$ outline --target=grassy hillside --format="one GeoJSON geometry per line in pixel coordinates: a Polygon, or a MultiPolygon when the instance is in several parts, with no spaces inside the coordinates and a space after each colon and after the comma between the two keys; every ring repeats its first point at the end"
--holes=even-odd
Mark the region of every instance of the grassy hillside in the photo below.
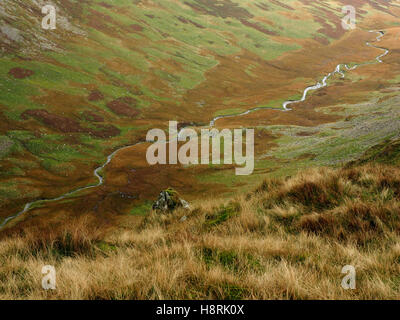
{"type": "Polygon", "coordinates": [[[400,139],[396,138],[395,139],[387,140],[379,144],[372,147],[365,152],[360,159],[357,160],[350,163],[349,166],[354,166],[362,164],[369,162],[376,162],[385,164],[400,165],[400,139]]]}
{"type": "Polygon", "coordinates": [[[169,214],[152,213],[141,220],[130,217],[112,221],[99,221],[99,217],[87,217],[70,220],[67,224],[52,226],[34,224],[15,229],[7,235],[3,233],[0,248],[1,265],[0,298],[71,299],[398,299],[400,295],[399,277],[400,191],[400,168],[381,165],[366,165],[360,167],[333,170],[325,168],[309,170],[287,179],[268,179],[254,191],[245,195],[240,195],[228,202],[202,199],[189,211],[178,210],[169,214]],[[40,289],[40,267],[46,264],[55,265],[57,272],[57,289],[51,292],[40,289]],[[350,264],[356,268],[357,275],[356,290],[347,291],[341,288],[342,267],[350,264]]]}
{"type": "Polygon", "coordinates": [[[400,8],[396,1],[378,0],[281,0],[128,0],[52,0],[57,9],[57,30],[41,30],[43,0],[2,0],[0,9],[0,224],[33,201],[30,210],[10,221],[0,232],[0,299],[24,298],[53,299],[399,299],[400,295],[400,168],[399,138],[400,8]],[[255,128],[255,170],[251,176],[236,177],[233,165],[215,166],[149,165],[146,160],[147,143],[142,143],[149,128],[166,128],[170,119],[198,130],[207,126],[213,117],[240,113],[258,107],[266,108],[245,115],[219,119],[215,128],[255,128]],[[150,208],[160,191],[170,186],[178,190],[192,205],[189,211],[179,209],[167,214],[152,212],[150,208]],[[301,98],[305,87],[316,84],[339,64],[365,64],[359,68],[330,78],[326,87],[310,92],[306,101],[293,105],[293,110],[282,112],[282,101],[301,98]],[[50,264],[57,268],[57,290],[47,292],[41,289],[41,267],[50,264]],[[342,267],[350,264],[357,268],[357,290],[347,292],[341,288],[342,267]],[[357,28],[346,32],[341,25],[341,6],[350,4],[357,8],[357,28]],[[99,173],[105,179],[100,186],[94,172],[117,149],[113,159],[99,173]],[[379,64],[376,59],[384,50],[367,46],[367,41],[390,51],[379,64]],[[384,35],[378,45],[376,35],[368,30],[382,30],[384,35]]]}

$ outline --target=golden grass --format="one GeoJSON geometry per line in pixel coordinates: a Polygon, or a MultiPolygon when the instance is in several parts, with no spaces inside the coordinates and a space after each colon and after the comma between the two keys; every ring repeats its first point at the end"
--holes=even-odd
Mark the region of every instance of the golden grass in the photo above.
{"type": "Polygon", "coordinates": [[[21,232],[3,234],[0,244],[0,298],[5,299],[400,299],[400,215],[400,169],[391,166],[368,166],[333,170],[325,168],[310,170],[286,179],[267,180],[251,194],[240,195],[229,201],[210,199],[199,202],[189,211],[180,210],[164,215],[151,213],[139,222],[137,217],[128,217],[98,226],[95,217],[76,218],[64,226],[51,226],[46,233],[42,227],[21,232]],[[57,289],[47,292],[41,288],[41,267],[49,264],[55,266],[57,273],[57,289]],[[355,266],[357,273],[356,290],[345,290],[341,287],[342,267],[349,264],[355,266]],[[188,219],[180,221],[185,214],[188,219]]]}

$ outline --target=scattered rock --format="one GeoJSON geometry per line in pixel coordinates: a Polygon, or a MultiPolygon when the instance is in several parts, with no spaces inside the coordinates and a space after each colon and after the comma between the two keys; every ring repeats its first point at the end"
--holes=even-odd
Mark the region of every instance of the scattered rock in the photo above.
{"type": "Polygon", "coordinates": [[[180,198],[180,197],[179,193],[175,190],[171,188],[166,189],[168,190],[161,191],[158,197],[158,198],[153,204],[152,208],[156,211],[160,211],[164,212],[168,211],[172,211],[177,208],[182,207],[180,208],[190,209],[190,206],[188,202],[180,198]]]}
{"type": "Polygon", "coordinates": [[[190,209],[190,206],[188,202],[182,199],[180,199],[180,201],[182,205],[183,208],[186,209],[190,209]]]}
{"type": "Polygon", "coordinates": [[[0,31],[9,39],[13,41],[18,42],[23,41],[23,37],[20,35],[20,31],[8,25],[3,25],[1,26],[0,27],[0,31]]]}

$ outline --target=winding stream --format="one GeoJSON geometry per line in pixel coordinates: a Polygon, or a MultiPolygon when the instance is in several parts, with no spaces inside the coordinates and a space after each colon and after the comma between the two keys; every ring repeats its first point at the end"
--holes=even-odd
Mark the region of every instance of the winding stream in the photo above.
{"type": "MultiPolygon", "coordinates": [[[[342,68],[344,68],[349,71],[353,70],[361,66],[377,63],[375,61],[371,62],[367,62],[360,64],[356,64],[350,68],[347,64],[340,64],[336,66],[335,70],[327,75],[319,82],[312,86],[307,87],[304,91],[301,100],[293,100],[285,101],[282,106],[284,108],[259,107],[253,108],[241,113],[218,116],[212,119],[209,124],[210,127],[215,126],[215,122],[223,118],[229,118],[243,116],[256,111],[264,109],[272,109],[279,110],[284,112],[292,110],[289,105],[305,101],[309,92],[315,90],[328,86],[327,81],[329,79],[336,74],[340,74],[342,78],[346,77],[342,68]]],[[[132,145],[122,147],[116,150],[108,156],[106,162],[101,166],[94,170],[94,175],[98,180],[97,184],[81,187],[66,193],[58,197],[50,199],[43,199],[35,200],[26,204],[23,210],[13,215],[6,218],[0,225],[0,229],[4,227],[8,222],[27,212],[34,207],[35,204],[58,201],[66,198],[78,192],[93,188],[99,187],[104,183],[104,179],[100,173],[112,160],[116,154],[123,150],[134,147],[145,142],[146,141],[141,141],[132,145]]],[[[366,45],[373,48],[384,50],[385,52],[374,59],[379,63],[383,62],[381,59],[389,53],[388,49],[376,46],[366,41],[366,45]]],[[[370,32],[379,34],[376,39],[378,43],[385,34],[383,31],[375,31],[371,30],[370,32]]]]}

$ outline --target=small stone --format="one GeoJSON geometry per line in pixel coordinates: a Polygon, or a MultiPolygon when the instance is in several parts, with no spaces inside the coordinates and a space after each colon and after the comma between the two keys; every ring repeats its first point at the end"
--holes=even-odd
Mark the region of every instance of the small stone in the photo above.
{"type": "Polygon", "coordinates": [[[188,202],[182,199],[180,199],[182,206],[184,209],[190,209],[190,206],[188,202]]]}

